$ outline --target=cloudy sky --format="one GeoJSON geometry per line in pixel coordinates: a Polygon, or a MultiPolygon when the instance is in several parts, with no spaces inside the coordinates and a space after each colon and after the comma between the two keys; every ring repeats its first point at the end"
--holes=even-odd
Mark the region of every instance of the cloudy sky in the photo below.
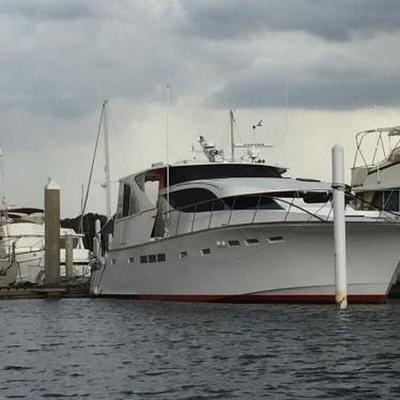
{"type": "MultiPolygon", "coordinates": [[[[345,149],[347,167],[351,166],[354,149],[354,134],[359,130],[400,124],[400,2],[395,0],[131,0],[0,0],[0,143],[3,153],[1,190],[11,204],[43,206],[43,186],[50,176],[62,186],[62,212],[65,217],[79,214],[82,183],[86,185],[102,100],[108,98],[111,104],[109,123],[113,181],[166,158],[166,85],[170,84],[169,128],[172,160],[192,157],[191,148],[200,133],[228,149],[229,107],[235,110],[239,140],[251,140],[251,125],[262,118],[264,125],[258,132],[258,141],[271,142],[275,147],[263,154],[267,160],[289,166],[291,175],[330,179],[330,148],[335,143],[341,143],[345,149]]],[[[103,159],[99,156],[89,203],[89,210],[105,212],[105,197],[100,185],[103,179],[103,159]]]]}

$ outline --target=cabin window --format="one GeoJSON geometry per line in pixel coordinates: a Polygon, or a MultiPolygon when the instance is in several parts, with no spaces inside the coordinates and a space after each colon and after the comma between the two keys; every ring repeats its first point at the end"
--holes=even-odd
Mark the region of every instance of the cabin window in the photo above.
{"type": "Polygon", "coordinates": [[[128,263],[134,263],[134,257],[129,257],[128,259],[128,263]]]}
{"type": "Polygon", "coordinates": [[[238,240],[229,240],[228,243],[229,247],[233,247],[240,246],[240,241],[238,240]]]}
{"type": "Polygon", "coordinates": [[[324,203],[328,202],[331,198],[331,194],[328,192],[306,192],[302,194],[303,199],[305,203],[324,203]]]}
{"type": "Polygon", "coordinates": [[[122,213],[122,217],[125,217],[129,215],[130,211],[130,202],[131,190],[129,185],[125,184],[123,186],[123,198],[122,213]]]}
{"type": "Polygon", "coordinates": [[[140,263],[146,263],[148,262],[148,258],[147,255],[143,255],[141,256],[140,257],[140,263]]]}
{"type": "Polygon", "coordinates": [[[383,194],[383,206],[382,208],[387,211],[399,211],[399,191],[395,190],[391,190],[393,191],[384,191],[383,194]]]}
{"type": "Polygon", "coordinates": [[[155,263],[156,261],[156,255],[154,254],[150,254],[148,257],[149,264],[150,263],[155,263]]]}
{"type": "MultiPolygon", "coordinates": [[[[224,203],[215,196],[210,190],[197,188],[195,189],[187,189],[169,193],[169,200],[172,207],[178,210],[185,212],[204,212],[209,211],[224,210],[224,203]]],[[[167,199],[167,194],[163,196],[167,199]]]]}
{"type": "Polygon", "coordinates": [[[283,209],[277,202],[272,199],[268,197],[249,195],[250,196],[228,197],[223,199],[224,203],[228,205],[230,209],[238,210],[251,209],[283,209]]]}

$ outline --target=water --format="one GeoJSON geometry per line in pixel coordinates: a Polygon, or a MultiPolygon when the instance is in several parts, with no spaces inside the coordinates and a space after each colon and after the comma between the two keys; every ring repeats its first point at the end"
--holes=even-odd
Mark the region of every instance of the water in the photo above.
{"type": "Polygon", "coordinates": [[[0,301],[0,399],[143,399],[374,399],[383,398],[392,399],[400,397],[400,302],[394,302],[383,305],[354,305],[346,312],[338,312],[333,305],[250,305],[167,303],[104,299],[65,299],[59,300],[0,301]]]}

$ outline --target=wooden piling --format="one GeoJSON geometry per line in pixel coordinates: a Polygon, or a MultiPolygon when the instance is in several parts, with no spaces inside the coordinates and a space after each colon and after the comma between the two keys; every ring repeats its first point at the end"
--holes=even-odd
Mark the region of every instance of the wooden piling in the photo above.
{"type": "Polygon", "coordinates": [[[46,286],[57,285],[60,280],[60,187],[53,181],[50,178],[49,181],[45,188],[45,266],[45,276],[44,281],[46,286]]]}

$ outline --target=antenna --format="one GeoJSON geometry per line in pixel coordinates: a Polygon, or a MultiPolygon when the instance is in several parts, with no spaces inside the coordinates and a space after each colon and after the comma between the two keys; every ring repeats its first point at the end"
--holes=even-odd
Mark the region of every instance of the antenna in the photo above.
{"type": "Polygon", "coordinates": [[[169,217],[170,201],[170,173],[169,146],[169,120],[170,98],[170,85],[171,84],[167,83],[166,88],[166,154],[166,160],[167,166],[166,171],[167,203],[167,213],[166,215],[168,219],[169,217]]]}
{"type": "Polygon", "coordinates": [[[231,144],[231,160],[234,161],[235,159],[234,151],[235,151],[234,132],[234,123],[235,121],[234,116],[232,108],[229,112],[230,120],[230,126],[231,144]]]}

